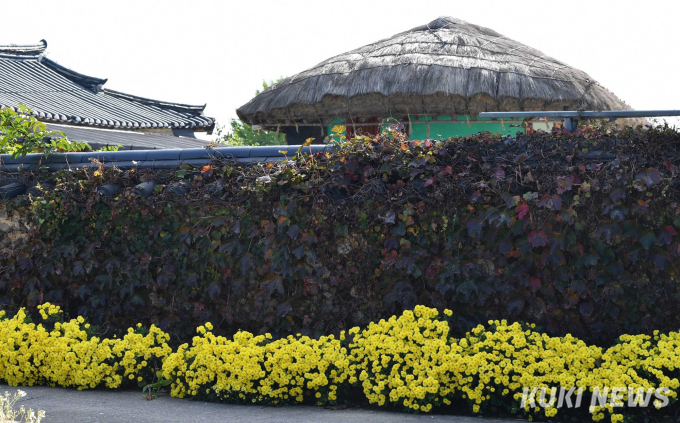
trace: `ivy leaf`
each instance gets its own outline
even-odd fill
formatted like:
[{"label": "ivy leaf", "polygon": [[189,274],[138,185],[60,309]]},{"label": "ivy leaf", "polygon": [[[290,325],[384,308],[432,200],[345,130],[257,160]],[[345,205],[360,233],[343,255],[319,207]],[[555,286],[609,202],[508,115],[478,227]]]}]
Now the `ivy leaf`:
[{"label": "ivy leaf", "polygon": [[518,204],[519,200],[519,197],[514,197],[510,195],[507,193],[502,193],[501,195],[501,199],[505,202],[507,207],[514,207]]},{"label": "ivy leaf", "polygon": [[610,213],[610,217],[613,219],[618,219],[619,221],[623,221],[627,215],[628,211],[627,207],[620,205],[618,205],[613,207]]},{"label": "ivy leaf", "polygon": [[260,222],[260,225],[262,229],[265,233],[273,233],[275,228],[275,226],[273,222],[269,220],[264,220]]},{"label": "ivy leaf", "polygon": [[640,252],[640,249],[635,249],[631,251],[627,254],[627,255],[629,259],[634,264],[637,260],[638,256]]},{"label": "ivy leaf", "polygon": [[440,176],[446,176],[451,175],[453,174],[453,170],[451,166],[445,166],[447,167],[442,167],[439,173]]},{"label": "ivy leaf", "polygon": [[524,194],[523,194],[522,198],[526,201],[528,202],[537,200],[538,198],[538,193],[536,192],[528,192]]},{"label": "ivy leaf", "polygon": [[590,266],[596,266],[599,259],[599,256],[593,250],[592,254],[586,254],[583,256],[585,265]]},{"label": "ivy leaf", "polygon": [[515,209],[515,211],[518,215],[518,217],[521,221],[529,212],[529,207],[527,203],[523,201],[523,203],[518,205]]},{"label": "ivy leaf", "polygon": [[534,230],[528,235],[528,240],[534,248],[539,247],[545,246],[547,243],[548,237],[544,230],[539,232]]},{"label": "ivy leaf", "polygon": [[536,292],[541,286],[541,281],[539,278],[535,277],[531,277],[529,280],[528,285],[532,292]]},{"label": "ivy leaf", "polygon": [[677,235],[677,231],[671,226],[666,226],[661,232],[656,242],[660,245],[667,245],[671,243],[672,241],[672,237],[676,235]]},{"label": "ivy leaf", "polygon": [[302,245],[297,248],[293,250],[293,254],[298,258],[300,258],[304,256],[305,255],[304,246]]},{"label": "ivy leaf", "polygon": [[640,242],[645,249],[649,249],[651,245],[652,245],[657,242],[657,240],[655,234],[650,230],[646,230],[645,232],[644,230],[642,237],[640,238]]},{"label": "ivy leaf", "polygon": [[607,243],[611,243],[613,239],[617,238],[621,236],[621,228],[616,223],[606,224],[602,225],[598,228],[595,235],[599,238],[604,235],[605,239]]},{"label": "ivy leaf", "polygon": [[558,187],[557,185],[557,190],[558,194],[561,194],[567,191],[571,191],[574,181],[574,177],[572,176],[568,176],[570,177],[557,177],[556,180]]},{"label": "ivy leaf", "polygon": [[186,284],[189,286],[196,287],[198,286],[197,281],[198,283],[198,276],[195,272],[191,272],[189,273],[188,273],[185,279]]},{"label": "ivy leaf", "polygon": [[207,291],[207,292],[210,297],[214,297],[220,294],[221,293],[221,289],[218,283],[214,282],[208,286]]},{"label": "ivy leaf", "polygon": [[581,303],[580,308],[580,313],[585,316],[591,316],[594,310],[594,307],[592,303],[592,302],[587,301],[589,302],[585,302]]},{"label": "ivy leaf", "polygon": [[392,209],[385,214],[385,216],[379,216],[379,218],[383,220],[386,223],[395,224],[396,214]]},{"label": "ivy leaf", "polygon": [[298,237],[299,231],[299,226],[296,224],[294,224],[289,227],[287,231],[287,235],[292,239],[296,239]]},{"label": "ivy leaf", "polygon": [[583,280],[581,279],[576,279],[571,282],[571,288],[573,289],[580,295],[587,290],[587,286]]},{"label": "ivy leaf", "polygon": [[468,231],[468,236],[473,237],[477,237],[481,235],[483,225],[483,221],[475,216],[471,216],[473,217],[468,218],[466,224]]},{"label": "ivy leaf", "polygon": [[648,202],[645,201],[641,199],[639,199],[636,204],[635,204],[631,207],[633,211],[633,212],[638,213],[642,215],[644,215],[647,210],[649,206]]},{"label": "ivy leaf", "polygon": [[501,167],[497,167],[495,171],[492,175],[494,177],[500,179],[504,179],[506,175],[504,171]]},{"label": "ivy leaf", "polygon": [[662,270],[664,270],[666,266],[666,264],[670,262],[671,261],[668,255],[659,253],[661,254],[656,254],[652,255],[651,259],[654,264]]},{"label": "ivy leaf", "polygon": [[560,212],[559,216],[570,225],[573,224],[574,220],[577,216],[577,214],[575,210],[574,211],[572,207],[568,209]]},{"label": "ivy leaf", "polygon": [[618,317],[620,310],[617,306],[609,302],[605,308],[606,313],[615,319]]},{"label": "ivy leaf", "polygon": [[84,265],[83,261],[75,261],[73,264],[72,271],[74,276],[83,275],[85,272]]},{"label": "ivy leaf", "polygon": [[516,299],[509,302],[508,303],[507,307],[509,314],[513,315],[517,315],[521,312],[523,308],[525,303],[524,299],[518,298],[520,299]]},{"label": "ivy leaf", "polygon": [[284,317],[292,310],[292,306],[288,300],[287,302],[277,305],[276,315],[280,318]]},{"label": "ivy leaf", "polygon": [[647,187],[650,187],[660,182],[661,182],[661,176],[659,170],[655,168],[648,168],[641,171],[635,174],[635,178],[643,181]]},{"label": "ivy leaf", "polygon": [[624,188],[618,187],[616,187],[611,190],[610,195],[609,193],[612,202],[617,202],[619,199],[624,200],[626,197],[626,192]]},{"label": "ivy leaf", "polygon": [[545,194],[539,201],[537,205],[540,207],[544,207],[553,210],[560,210],[562,206],[562,202],[561,198],[557,195],[553,195],[552,198],[549,194]]},{"label": "ivy leaf", "polygon": [[248,270],[253,266],[252,258],[253,258],[252,254],[248,253],[247,253],[241,258],[240,262],[241,266],[241,272],[244,276],[246,275]]},{"label": "ivy leaf", "polygon": [[504,240],[498,243],[499,252],[502,254],[505,254],[513,249],[513,243],[507,240]]}]

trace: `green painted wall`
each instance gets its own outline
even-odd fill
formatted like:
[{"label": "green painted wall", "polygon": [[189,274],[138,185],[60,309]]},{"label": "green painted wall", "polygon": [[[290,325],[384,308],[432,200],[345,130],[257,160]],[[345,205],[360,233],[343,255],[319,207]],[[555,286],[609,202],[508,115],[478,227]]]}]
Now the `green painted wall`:
[{"label": "green painted wall", "polygon": [[[510,135],[514,135],[523,128],[510,127],[510,123],[501,124],[501,121],[491,121],[490,118],[478,118],[478,120],[487,120],[490,122],[468,122],[466,116],[458,116],[455,120],[461,123],[433,123],[429,125],[430,131],[430,137],[427,136],[427,124],[414,124],[409,138],[415,140],[428,139],[426,138],[437,139],[447,139],[452,137],[470,135],[485,131],[489,131],[492,133],[497,133]],[[437,120],[448,121],[452,120],[450,116],[440,116]],[[427,122],[425,117],[421,117],[418,121],[423,122]],[[432,117],[428,117],[427,120],[433,121]]]},{"label": "green painted wall", "polygon": [[[519,131],[524,132],[524,129],[520,127],[511,127],[509,123],[502,123],[499,121],[491,121],[490,118],[478,118],[478,121],[472,122],[468,122],[466,116],[457,116],[456,121],[461,123],[435,123],[429,124],[430,132],[430,137],[427,136],[427,124],[414,124],[409,138],[413,140],[432,139],[447,139],[452,137],[470,135],[486,131],[514,136]],[[341,124],[341,118],[331,122],[331,125],[327,127],[327,133],[331,135],[334,124]],[[436,120],[443,121],[452,121],[451,116],[441,116]],[[426,122],[425,116],[417,120],[412,120],[412,122]],[[426,119],[433,122],[432,117]],[[488,120],[490,122],[479,122]],[[406,124],[409,122],[401,122]]]}]

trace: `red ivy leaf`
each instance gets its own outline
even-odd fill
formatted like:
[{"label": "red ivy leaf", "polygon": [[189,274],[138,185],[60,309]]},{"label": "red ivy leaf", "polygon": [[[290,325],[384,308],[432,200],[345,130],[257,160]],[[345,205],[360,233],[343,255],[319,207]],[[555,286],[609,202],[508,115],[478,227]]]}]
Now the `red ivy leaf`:
[{"label": "red ivy leaf", "polygon": [[529,212],[529,207],[527,203],[523,201],[521,205],[520,203],[515,209],[516,214],[517,213],[520,220],[522,220]]},{"label": "red ivy leaf", "polygon": [[541,282],[539,278],[535,277],[531,277],[528,284],[530,289],[533,291],[531,292],[536,292],[541,286]]}]

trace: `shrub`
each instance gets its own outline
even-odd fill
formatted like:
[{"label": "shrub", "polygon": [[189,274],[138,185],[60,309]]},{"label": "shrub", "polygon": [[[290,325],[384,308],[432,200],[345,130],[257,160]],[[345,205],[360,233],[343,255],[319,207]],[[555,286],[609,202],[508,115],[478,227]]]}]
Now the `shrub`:
[{"label": "shrub", "polygon": [[[0,303],[13,312],[25,304],[30,310],[47,300],[98,325],[108,322],[117,330],[142,322],[157,325],[183,342],[191,337],[191,328],[210,320],[217,334],[233,334],[237,329],[283,336],[294,333],[317,337],[388,317],[419,304],[452,310],[451,333],[459,336],[481,323],[504,318],[538,324],[550,335],[574,334],[585,341],[607,346],[621,334],[671,330],[680,324],[676,309],[680,305],[677,279],[680,218],[677,199],[679,133],[663,129],[537,133],[510,139],[483,134],[444,141],[409,141],[397,133],[348,141],[333,150],[312,156],[291,154],[291,161],[246,166],[224,159],[202,169],[180,169],[169,174],[144,174],[112,168],[78,169],[53,175],[58,188],[37,200],[12,205],[35,218],[35,228],[29,241],[17,253],[0,260]],[[159,181],[155,195],[145,200],[133,195],[133,185],[152,176]],[[95,193],[98,185],[116,182],[127,187],[117,198],[102,198]],[[166,188],[176,182],[191,188],[186,196],[175,196]]]},{"label": "shrub", "polygon": [[347,380],[350,369],[346,349],[332,336],[315,339],[290,336],[273,341],[270,334],[255,336],[247,332],[240,332],[234,335],[233,341],[213,335],[210,331],[211,326],[197,328],[201,336],[195,337],[191,349],[185,343],[163,364],[165,379],[174,381],[172,388],[173,397],[197,396],[224,401],[249,402],[268,400],[275,404],[288,401],[303,402],[306,390],[316,392],[312,398],[319,406],[329,401],[337,401],[337,387]]},{"label": "shrub", "polygon": [[38,307],[45,324],[34,324],[22,309],[10,319],[5,317],[5,310],[0,312],[0,379],[12,386],[23,385],[45,385],[71,387],[82,389],[100,387],[116,388],[130,381],[142,387],[155,378],[155,368],[160,368],[163,359],[172,352],[166,342],[170,337],[154,326],[147,330],[138,325],[135,329],[130,328],[122,339],[103,339],[94,335],[94,328],[81,316],[64,323],[60,307],[46,303]]},{"label": "shrub", "polygon": [[[478,325],[460,339],[450,336],[451,310],[445,309],[443,318],[436,309],[420,306],[363,328],[356,327],[336,338],[332,335],[313,339],[299,334],[277,339],[270,334],[255,336],[247,332],[237,332],[232,339],[214,335],[211,323],[199,327],[191,345],[182,344],[174,352],[165,344],[169,336],[153,326],[145,336],[136,325],[123,339],[101,339],[88,333],[92,330],[81,316],[66,323],[60,323],[62,313],[57,306],[46,304],[39,309],[45,323],[36,325],[28,320],[23,310],[9,320],[0,311],[0,379],[12,384],[43,384],[75,387],[82,389],[98,387],[116,388],[137,381],[140,387],[150,382],[162,362],[162,382],[171,382],[172,396],[227,402],[278,404],[290,403],[333,404],[351,401],[401,408],[407,411],[428,412],[436,408],[458,412],[545,417],[555,416],[558,412],[575,418],[590,415],[596,422],[609,415],[612,423],[673,412],[677,404],[679,383],[680,333],[621,336],[616,345],[603,351],[602,347],[590,346],[569,334],[564,337],[551,337],[526,324],[489,321],[488,326]],[[612,393],[605,388],[630,388],[621,397],[622,401],[634,400],[632,394],[666,388],[671,409],[656,412],[664,405],[655,399],[651,408],[619,408],[612,406]],[[561,388],[582,387],[587,393],[601,390],[606,405],[589,408],[587,403],[574,409],[558,408],[555,390]],[[528,390],[537,387],[553,393],[550,398]]]},{"label": "shrub", "polygon": [[[238,332],[232,340],[213,335],[209,328],[200,326],[191,346],[184,344],[164,362],[164,377],[173,381],[172,394],[181,397],[188,396],[205,400],[254,403],[286,403],[306,402],[321,405],[347,401],[352,390],[363,390],[365,400],[378,406],[391,405],[404,410],[428,412],[437,407],[475,413],[553,417],[559,412],[582,417],[590,413],[595,421],[602,420],[607,412],[613,422],[622,421],[624,414],[632,418],[656,413],[654,408],[617,408],[610,405],[611,393],[605,395],[607,406],[589,409],[589,397],[577,409],[557,408],[557,396],[549,398],[552,389],[582,387],[590,394],[597,388],[625,387],[635,391],[666,387],[671,405],[677,401],[680,334],[622,336],[617,345],[604,351],[571,336],[551,337],[526,325],[491,320],[486,327],[479,325],[461,339],[450,337],[448,320],[441,319],[436,309],[418,306],[413,310],[370,325],[366,329],[352,328],[348,339],[330,336],[314,340],[301,336],[273,340],[269,334],[255,337],[248,332]],[[523,409],[521,401],[525,388],[546,388],[548,395],[542,399],[550,406],[540,407],[540,393],[529,394]],[[628,401],[627,391],[621,401]],[[449,316],[453,313],[448,309],[443,312]]]},{"label": "shrub", "polygon": [[55,152],[81,151],[91,148],[87,143],[79,142],[72,142],[67,140],[64,133],[60,131],[48,131],[45,124],[34,118],[37,114],[25,106],[20,104],[17,109],[6,107],[0,109],[0,154],[11,154],[14,158],[31,153],[42,153],[46,155]]}]

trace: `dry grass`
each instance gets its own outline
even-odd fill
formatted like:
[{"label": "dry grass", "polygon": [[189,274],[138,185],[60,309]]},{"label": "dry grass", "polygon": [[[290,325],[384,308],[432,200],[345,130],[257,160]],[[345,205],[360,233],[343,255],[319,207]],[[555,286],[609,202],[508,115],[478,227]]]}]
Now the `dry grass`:
[{"label": "dry grass", "polygon": [[425,25],[331,58],[310,69],[288,78],[268,88],[237,111],[240,118],[248,123],[272,126],[300,121],[311,123],[326,123],[333,119],[342,118],[348,121],[360,116],[401,117],[424,115],[473,115],[483,111],[554,110],[577,109],[608,110],[631,109],[627,105],[583,72],[545,55],[537,50],[503,36],[492,30],[449,17],[441,17]]}]

